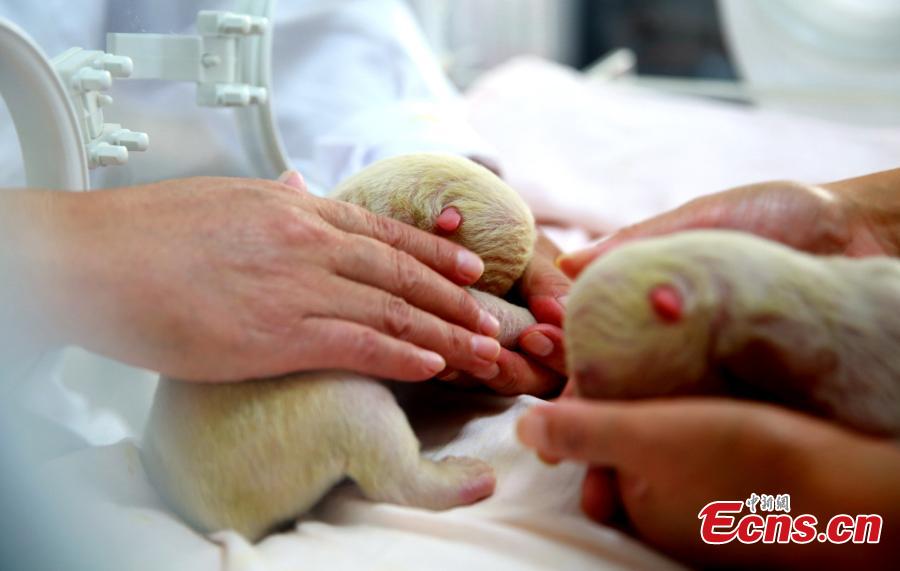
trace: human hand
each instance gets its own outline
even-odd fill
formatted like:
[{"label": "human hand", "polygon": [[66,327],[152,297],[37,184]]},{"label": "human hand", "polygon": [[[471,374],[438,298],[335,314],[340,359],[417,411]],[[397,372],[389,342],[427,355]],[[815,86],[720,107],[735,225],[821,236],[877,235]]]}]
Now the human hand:
[{"label": "human hand", "polygon": [[[609,521],[613,515],[624,516],[629,531],[650,544],[692,565],[713,566],[820,568],[889,568],[896,559],[896,546],[900,540],[900,489],[896,485],[900,472],[900,451],[892,441],[874,439],[777,406],[718,399],[682,399],[629,402],[587,401],[566,398],[553,405],[539,405],[524,414],[517,427],[520,440],[547,461],[572,460],[590,465],[583,487],[582,508],[595,521]],[[718,546],[701,542],[699,512],[709,501],[746,499],[751,493],[790,494],[792,515],[811,513],[817,517],[821,531],[830,517],[839,514],[881,514],[885,520],[880,543],[871,545],[813,543],[802,545],[733,542]]]},{"label": "human hand", "polygon": [[497,360],[497,367],[493,376],[483,376],[480,382],[500,394],[507,395],[529,394],[546,395],[560,388],[565,381],[565,353],[561,326],[565,310],[564,305],[571,283],[569,279],[555,266],[554,261],[559,254],[558,248],[544,235],[539,233],[533,258],[518,284],[517,291],[539,323],[523,330],[518,339],[518,345],[521,351],[512,351],[503,347]]},{"label": "human hand", "polygon": [[896,255],[900,237],[897,224],[900,215],[900,169],[818,186],[782,181],[769,182],[740,187],[695,199],[671,211],[622,229],[591,247],[563,256],[559,261],[560,267],[570,276],[575,277],[594,259],[628,241],[693,229],[707,228],[730,229],[749,232],[784,244],[799,250],[817,254],[840,254],[849,256]]},{"label": "human hand", "polygon": [[45,304],[57,317],[59,340],[185,380],[233,380],[271,376],[303,369],[340,368],[401,380],[428,379],[447,364],[476,373],[493,366],[500,350],[497,340],[471,331],[494,335],[498,326],[458,284],[474,283],[484,268],[477,256],[448,241],[344,203],[316,197],[306,192],[298,175],[282,183],[249,179],[193,178],[118,190],[55,195],[56,225],[63,230],[52,258],[62,267],[52,278],[59,284]]}]

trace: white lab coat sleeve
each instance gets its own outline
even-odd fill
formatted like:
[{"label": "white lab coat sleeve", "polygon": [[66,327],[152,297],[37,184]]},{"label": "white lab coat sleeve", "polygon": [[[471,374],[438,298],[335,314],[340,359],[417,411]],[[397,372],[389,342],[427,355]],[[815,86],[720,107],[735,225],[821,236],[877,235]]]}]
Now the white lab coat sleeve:
[{"label": "white lab coat sleeve", "polygon": [[403,0],[320,0],[303,2],[281,3],[277,13],[273,62],[276,113],[284,143],[293,165],[302,172],[315,190],[327,190],[347,176],[376,160],[409,152],[435,151],[490,158],[495,154],[467,123],[462,99],[446,77],[418,27],[413,15]]}]

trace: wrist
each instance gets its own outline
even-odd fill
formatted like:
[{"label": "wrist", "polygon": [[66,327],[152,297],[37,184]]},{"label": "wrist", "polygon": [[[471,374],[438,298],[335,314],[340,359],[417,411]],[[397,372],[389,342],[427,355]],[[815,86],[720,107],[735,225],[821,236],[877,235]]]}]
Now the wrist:
[{"label": "wrist", "polygon": [[900,474],[900,452],[893,441],[845,432],[844,442],[836,440],[824,442],[809,465],[814,475],[809,490],[819,501],[818,517],[822,523],[839,514],[848,514],[852,516],[874,514],[881,516],[883,524],[879,543],[861,548],[857,553],[849,552],[841,546],[825,546],[820,563],[840,567],[887,568],[894,557],[897,543],[900,539],[900,529],[897,524],[900,513],[900,490],[897,485],[897,479]]},{"label": "wrist", "polygon": [[48,231],[49,239],[45,254],[50,270],[43,276],[52,285],[46,295],[49,317],[52,321],[59,342],[79,345],[96,352],[112,355],[127,330],[121,326],[132,321],[120,314],[130,306],[125,300],[130,292],[129,270],[134,270],[132,264],[143,252],[133,250],[121,231],[129,226],[129,202],[121,199],[128,195],[115,189],[80,193],[66,193],[66,197],[54,201],[49,216],[55,228]]},{"label": "wrist", "polygon": [[2,302],[4,306],[3,318],[11,327],[33,341],[45,344],[54,344],[62,342],[57,333],[55,313],[58,303],[56,291],[59,281],[59,257],[56,251],[61,243],[59,219],[60,203],[65,201],[67,193],[38,190],[17,190],[4,192],[0,198],[0,271],[3,276]]},{"label": "wrist", "polygon": [[822,185],[837,196],[846,209],[851,226],[851,242],[846,250],[849,255],[861,256],[876,255],[900,256],[900,168]]},{"label": "wrist", "polygon": [[87,295],[91,292],[84,287],[83,275],[90,270],[84,240],[93,221],[87,217],[88,193],[80,193],[38,190],[4,192],[0,200],[0,229],[0,271],[3,275],[2,300],[7,309],[4,316],[19,331],[41,344],[55,346],[79,342],[75,324],[79,322],[82,309],[89,306]]}]

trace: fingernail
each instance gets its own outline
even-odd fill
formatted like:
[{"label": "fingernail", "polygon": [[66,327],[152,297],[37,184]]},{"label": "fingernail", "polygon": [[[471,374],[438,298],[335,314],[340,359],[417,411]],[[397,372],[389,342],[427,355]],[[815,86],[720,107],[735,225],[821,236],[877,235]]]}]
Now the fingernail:
[{"label": "fingernail", "polygon": [[591,247],[595,247],[600,245],[606,242],[612,238],[612,237],[617,234],[615,232],[611,232],[594,241],[590,246]]},{"label": "fingernail", "polygon": [[476,372],[472,373],[476,378],[487,381],[492,379],[498,376],[500,372],[499,366],[495,362],[487,369],[481,372]]},{"label": "fingernail", "polygon": [[500,331],[500,324],[496,317],[495,317],[490,313],[484,310],[481,310],[479,318],[479,326],[480,332],[491,337],[496,337]]},{"label": "fingernail", "polygon": [[526,335],[521,341],[522,347],[531,354],[541,357],[545,357],[551,354],[554,349],[554,343],[546,336],[539,332],[533,332]]},{"label": "fingernail", "polygon": [[423,350],[419,354],[420,362],[422,362],[426,369],[430,374],[435,375],[443,370],[446,366],[445,359],[440,355],[434,352]]},{"label": "fingernail", "polygon": [[546,422],[544,415],[535,410],[530,410],[523,415],[520,419],[517,426],[517,433],[520,441],[526,446],[533,448],[543,448],[546,441]]},{"label": "fingernail", "polygon": [[479,335],[472,336],[471,344],[472,350],[479,358],[490,361],[495,361],[499,356],[501,348],[500,344],[496,339]]},{"label": "fingernail", "polygon": [[544,464],[550,466],[555,466],[561,463],[561,459],[541,452],[538,452],[537,455],[538,459]]},{"label": "fingernail", "polygon": [[452,370],[444,374],[440,375],[439,374],[437,378],[442,381],[454,381],[459,378],[459,371]]},{"label": "fingernail", "polygon": [[473,253],[466,250],[461,250],[457,255],[457,270],[463,277],[473,282],[480,278],[484,270],[484,263],[478,256]]},{"label": "fingernail", "polygon": [[590,259],[588,254],[574,252],[576,253],[568,254],[558,257],[555,262],[558,269],[574,280],[583,267],[587,265],[587,261]]},{"label": "fingernail", "polygon": [[557,298],[557,302],[565,309],[567,306],[567,304],[569,297],[568,295],[564,295]]},{"label": "fingernail", "polygon": [[556,266],[561,269],[565,269],[566,266],[573,264],[581,263],[586,257],[592,256],[592,250],[588,250],[586,249],[568,253],[558,256],[555,261]]},{"label": "fingernail", "polygon": [[555,265],[560,269],[567,273],[567,265],[571,271],[573,265],[580,265],[585,263],[585,261],[598,257],[602,250],[598,252],[597,247],[603,244],[612,238],[616,234],[609,234],[605,236],[582,249],[560,255],[555,260]]}]

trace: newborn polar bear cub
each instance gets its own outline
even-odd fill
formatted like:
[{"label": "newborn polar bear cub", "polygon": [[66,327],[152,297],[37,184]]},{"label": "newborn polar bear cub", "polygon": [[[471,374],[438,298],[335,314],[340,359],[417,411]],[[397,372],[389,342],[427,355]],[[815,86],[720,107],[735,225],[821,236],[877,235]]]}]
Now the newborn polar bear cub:
[{"label": "newborn polar bear cub", "polygon": [[[314,371],[274,379],[222,384],[200,384],[161,378],[145,434],[141,455],[150,480],[170,506],[203,533],[231,528],[254,540],[307,511],[334,485],[349,476],[369,499],[440,510],[471,503],[492,494],[495,483],[492,467],[477,459],[449,457],[435,462],[419,456],[419,444],[402,410],[387,387],[371,378],[345,371]],[[432,232],[442,227],[446,235],[482,257],[486,271],[470,293],[501,322],[500,342],[510,347],[522,329],[535,322],[528,311],[500,299],[520,276],[531,257],[536,236],[532,214],[518,195],[490,171],[468,160],[447,155],[417,154],[380,161],[344,182],[333,193],[334,199],[345,200]]]},{"label": "newborn polar bear cub", "polygon": [[690,393],[725,393],[775,401],[833,419],[863,431],[900,438],[900,261],[887,258],[858,259],[812,256],[748,234],[725,231],[691,231],[667,237],[642,240],[620,248],[596,260],[576,281],[569,297],[565,330],[569,369],[578,395],[590,398],[631,398]]}]

